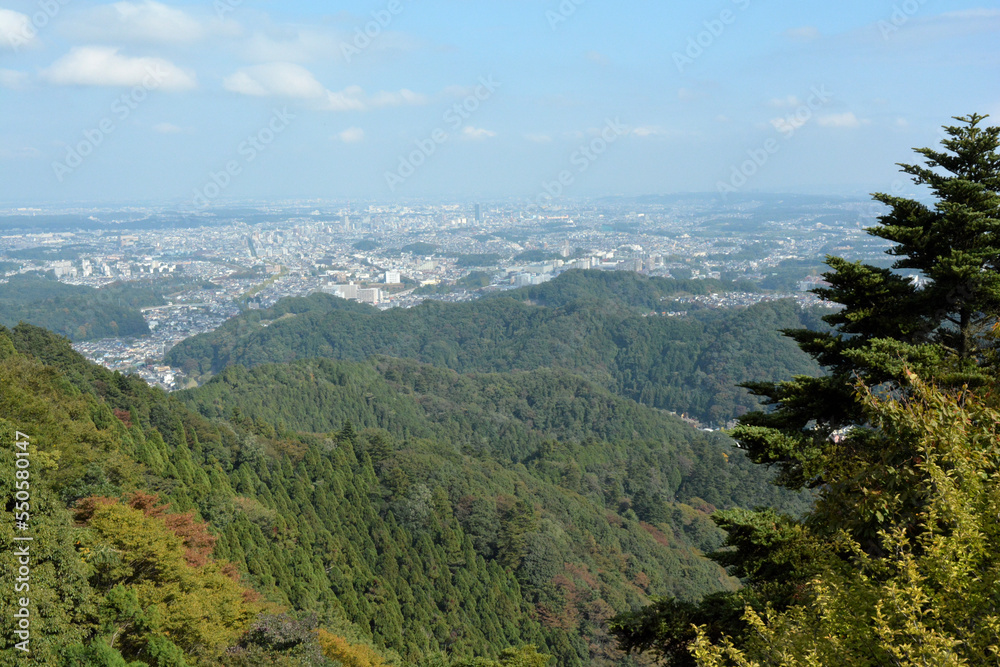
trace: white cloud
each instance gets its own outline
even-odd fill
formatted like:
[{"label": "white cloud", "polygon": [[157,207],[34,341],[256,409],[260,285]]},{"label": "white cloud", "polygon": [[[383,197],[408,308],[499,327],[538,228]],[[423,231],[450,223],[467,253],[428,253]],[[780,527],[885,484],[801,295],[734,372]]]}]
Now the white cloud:
[{"label": "white cloud", "polygon": [[669,135],[669,131],[662,127],[658,126],[647,125],[645,126],[639,126],[631,130],[631,135],[641,138],[650,138],[665,137]]},{"label": "white cloud", "polygon": [[377,107],[392,106],[417,106],[426,104],[428,100],[425,96],[407,89],[402,89],[397,92],[379,92],[371,98],[370,104]]},{"label": "white cloud", "polygon": [[335,139],[347,144],[358,143],[364,141],[366,134],[362,128],[356,127],[351,127],[337,134]]},{"label": "white cloud", "polygon": [[[205,39],[208,35],[222,27],[224,23],[214,20],[202,22],[181,10],[152,0],[145,0],[138,2],[122,1],[89,9],[76,16],[63,30],[72,37],[90,41],[156,43],[189,43]],[[236,23],[226,23],[231,30],[236,27]]]},{"label": "white cloud", "polygon": [[480,128],[475,128],[471,126],[465,126],[462,131],[462,138],[469,140],[483,140],[497,136],[496,132]]},{"label": "white cloud", "polygon": [[859,127],[864,124],[868,124],[869,121],[859,119],[852,111],[839,114],[832,114],[818,117],[817,121],[819,125],[825,127],[854,129]]},{"label": "white cloud", "polygon": [[365,95],[363,89],[359,86],[351,86],[341,91],[325,91],[325,97],[320,103],[320,108],[331,111],[364,111],[369,108],[364,99]]},{"label": "white cloud", "polygon": [[88,47],[76,47],[42,72],[43,79],[58,85],[105,86],[144,86],[151,89],[180,90],[196,87],[196,78],[167,60],[150,57],[128,57],[119,54],[117,48],[92,46]]},{"label": "white cloud", "polygon": [[688,88],[680,88],[678,91],[678,99],[685,102],[689,102],[694,101],[708,97],[708,94],[704,92],[695,90]]},{"label": "white cloud", "polygon": [[0,69],[0,88],[18,89],[24,86],[28,79],[27,73],[12,70]]},{"label": "white cloud", "polygon": [[296,98],[321,98],[327,91],[306,68],[296,64],[277,62],[243,68],[223,80],[225,90],[251,96],[278,96]]},{"label": "white cloud", "polygon": [[475,87],[458,85],[451,85],[446,87],[443,91],[444,96],[455,98],[463,98],[475,93]]},{"label": "white cloud", "polygon": [[162,134],[180,134],[184,132],[182,128],[176,125],[165,122],[154,125],[152,128],[155,132]]},{"label": "white cloud", "polygon": [[295,63],[280,62],[245,67],[224,79],[223,85],[226,90],[248,96],[269,97],[273,96],[307,100],[320,109],[334,111],[364,111],[372,108],[426,104],[427,100],[425,96],[406,89],[395,92],[384,91],[368,96],[360,86],[352,86],[340,91],[329,91],[317,80],[309,70]]},{"label": "white cloud", "polygon": [[524,135],[524,138],[531,142],[540,144],[549,143],[553,140],[551,136],[546,134],[536,133],[529,133]]},{"label": "white cloud", "polygon": [[795,41],[800,41],[804,42],[813,41],[821,37],[820,31],[815,26],[802,26],[794,28],[788,30],[784,33],[786,37]]},{"label": "white cloud", "polygon": [[326,91],[319,104],[320,109],[332,111],[364,111],[375,108],[405,106],[414,106],[426,104],[427,100],[425,96],[406,89],[395,92],[381,91],[371,96],[367,95],[361,87],[354,85],[339,91]]},{"label": "white cloud", "polygon": [[[407,34],[388,30],[381,32],[365,49],[359,49],[355,42],[357,37],[352,24],[350,28],[340,29],[326,26],[318,27],[307,27],[280,25],[273,25],[255,32],[239,42],[239,52],[246,59],[257,62],[272,62],[276,61],[304,63],[318,61],[337,61],[344,62],[358,57],[357,50],[365,53],[390,51],[407,52],[417,50],[421,45],[417,40]],[[351,20],[364,23],[364,19],[355,17]]]},{"label": "white cloud", "polygon": [[256,31],[240,44],[241,55],[252,61],[263,62],[308,62],[320,59],[341,59],[342,55],[339,45],[342,40],[332,35],[314,30],[289,28],[280,29],[274,28],[267,33]]},{"label": "white cloud", "polygon": [[774,118],[769,122],[775,129],[784,134],[789,134],[797,130],[806,125],[810,117],[808,116],[801,116],[792,114],[787,117]]},{"label": "white cloud", "polygon": [[770,100],[769,105],[776,108],[787,108],[800,106],[803,103],[794,95],[789,95],[788,97],[782,98],[774,98]]},{"label": "white cloud", "polygon": [[7,9],[0,9],[0,48],[16,49],[33,42],[36,36],[36,31],[27,15]]}]

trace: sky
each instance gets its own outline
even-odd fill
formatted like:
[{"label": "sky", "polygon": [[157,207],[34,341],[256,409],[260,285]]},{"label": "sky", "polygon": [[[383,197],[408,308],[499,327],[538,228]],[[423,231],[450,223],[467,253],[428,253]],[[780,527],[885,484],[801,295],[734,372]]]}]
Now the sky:
[{"label": "sky", "polygon": [[7,206],[150,203],[205,209],[242,201],[361,200],[392,202],[520,197],[539,201],[694,192],[789,192],[856,195],[906,189],[895,163],[914,161],[913,147],[937,145],[953,115],[993,114],[990,124],[1000,124],[1000,3],[929,0],[810,2],[786,0],[478,0],[346,0],[339,2],[204,0],[200,2],[16,0],[0,3],[0,202]]}]

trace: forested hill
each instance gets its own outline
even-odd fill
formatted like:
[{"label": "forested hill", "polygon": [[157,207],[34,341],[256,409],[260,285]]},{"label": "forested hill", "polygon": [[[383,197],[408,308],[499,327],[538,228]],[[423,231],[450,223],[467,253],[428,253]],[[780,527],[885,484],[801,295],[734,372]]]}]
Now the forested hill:
[{"label": "forested hill", "polygon": [[150,333],[139,306],[162,304],[162,299],[150,290],[132,289],[124,290],[111,287],[98,290],[90,287],[67,285],[54,279],[35,276],[14,276],[0,286],[0,325],[13,326],[22,321],[44,327],[77,341],[119,336],[138,336]]},{"label": "forested hill", "polygon": [[580,270],[575,269],[561,274],[554,280],[504,293],[508,297],[554,308],[567,306],[580,301],[602,302],[612,308],[638,309],[642,313],[664,310],[664,301],[682,295],[703,295],[728,292],[737,290],[756,291],[755,285],[747,281],[735,283],[711,279],[706,280],[690,279],[684,280],[645,276],[637,273],[625,271]]},{"label": "forested hill", "polygon": [[[533,470],[553,466],[574,481],[567,486],[585,494],[599,487],[606,490],[606,500],[614,510],[616,497],[630,497],[639,487],[651,497],[686,500],[695,496],[717,506],[772,506],[796,513],[806,508],[803,499],[768,484],[771,475],[750,462],[721,435],[700,432],[673,416],[620,397],[587,380],[565,372],[547,369],[494,374],[462,374],[409,360],[376,357],[364,364],[317,359],[247,369],[234,365],[202,387],[176,394],[184,403],[210,419],[247,419],[297,431],[331,432],[347,421],[358,427],[385,430],[396,440],[433,439],[465,454],[511,466],[521,463]],[[661,457],[659,461],[641,461],[646,454]],[[643,470],[658,471],[649,479]]]},{"label": "forested hill", "polygon": [[[467,667],[474,656],[489,658],[482,666],[544,665],[527,644],[555,657],[553,665],[627,665],[607,633],[606,621],[617,612],[637,608],[656,595],[689,598],[734,585],[720,567],[701,557],[700,550],[719,545],[720,533],[708,517],[714,507],[773,501],[793,511],[804,501],[771,489],[734,448],[654,410],[634,405],[580,379],[549,371],[468,377],[407,361],[376,359],[362,365],[324,360],[227,371],[202,388],[175,397],[84,361],[64,340],[34,326],[0,329],[0,464],[3,493],[14,497],[14,431],[30,434],[32,559],[31,602],[33,659],[43,665],[414,665]],[[0,600],[0,664],[16,664],[13,599]],[[5,506],[0,519],[4,586],[13,586],[13,506]]]},{"label": "forested hill", "polygon": [[255,365],[316,357],[359,361],[377,355],[409,358],[462,372],[499,372],[550,367],[575,372],[642,404],[688,414],[708,423],[722,424],[758,404],[737,383],[782,378],[798,374],[816,374],[819,368],[779,330],[814,325],[814,319],[790,302],[763,303],[744,309],[704,311],[693,317],[646,317],[639,313],[669,294],[708,286],[660,279],[649,280],[628,273],[569,272],[546,284],[472,302],[453,304],[427,302],[415,308],[382,311],[322,294],[283,300],[270,309],[242,314],[213,332],[186,340],[168,352],[167,361],[194,374],[217,373],[230,364]]}]

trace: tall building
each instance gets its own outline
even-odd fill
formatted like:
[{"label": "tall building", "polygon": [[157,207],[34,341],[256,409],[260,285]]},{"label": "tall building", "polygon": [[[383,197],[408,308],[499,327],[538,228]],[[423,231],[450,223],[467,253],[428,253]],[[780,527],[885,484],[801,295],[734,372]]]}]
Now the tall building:
[{"label": "tall building", "polygon": [[352,282],[348,284],[335,284],[326,286],[323,291],[345,299],[358,299],[358,286]]},{"label": "tall building", "polygon": [[385,284],[399,284],[401,281],[401,275],[399,271],[394,270],[390,270],[385,272]]},{"label": "tall building", "polygon": [[481,205],[477,203],[475,206],[475,218],[476,222],[482,222],[482,218]]},{"label": "tall building", "polygon": [[357,290],[357,300],[366,303],[377,305],[382,299],[382,291],[378,288],[362,288]]}]

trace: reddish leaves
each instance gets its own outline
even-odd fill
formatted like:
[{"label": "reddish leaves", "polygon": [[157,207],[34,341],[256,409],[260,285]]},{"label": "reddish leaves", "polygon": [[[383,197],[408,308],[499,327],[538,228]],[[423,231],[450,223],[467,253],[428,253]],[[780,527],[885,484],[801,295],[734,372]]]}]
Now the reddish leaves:
[{"label": "reddish leaves", "polygon": [[[146,516],[163,520],[167,528],[181,539],[186,548],[185,557],[186,562],[193,567],[202,567],[207,563],[218,538],[208,532],[208,525],[204,522],[195,519],[193,511],[179,514],[168,513],[170,503],[160,504],[158,494],[148,494],[137,490],[128,498],[127,505],[135,509],[141,510]],[[89,522],[96,510],[103,506],[120,502],[116,499],[96,496],[78,500],[74,509],[75,520],[82,524]]]}]

